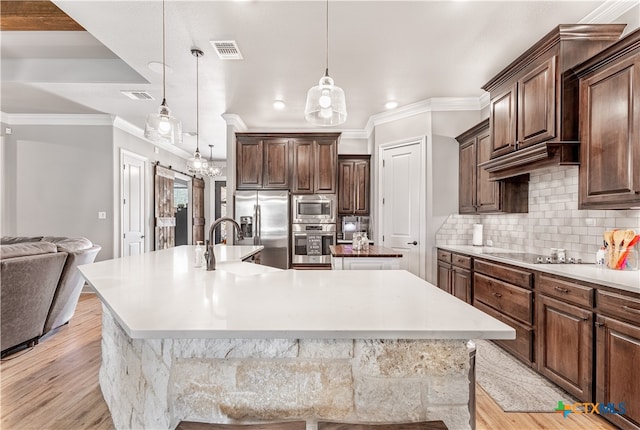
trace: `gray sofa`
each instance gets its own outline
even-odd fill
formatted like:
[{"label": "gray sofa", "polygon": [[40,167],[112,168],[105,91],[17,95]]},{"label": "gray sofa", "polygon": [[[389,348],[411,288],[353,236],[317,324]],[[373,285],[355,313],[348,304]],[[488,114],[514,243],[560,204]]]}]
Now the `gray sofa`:
[{"label": "gray sofa", "polygon": [[67,323],[73,315],[84,284],[84,280],[77,269],[78,265],[92,263],[101,248],[84,238],[48,237],[5,237],[1,238],[0,247],[1,281],[0,286],[0,346],[3,355],[10,350],[23,345],[36,344],[42,336]]}]

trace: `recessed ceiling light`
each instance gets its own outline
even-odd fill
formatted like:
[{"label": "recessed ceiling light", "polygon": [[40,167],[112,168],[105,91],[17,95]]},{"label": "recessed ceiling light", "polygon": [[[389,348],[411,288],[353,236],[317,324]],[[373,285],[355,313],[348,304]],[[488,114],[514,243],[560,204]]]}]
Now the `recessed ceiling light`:
[{"label": "recessed ceiling light", "polygon": [[273,107],[277,110],[283,110],[286,106],[283,100],[275,100],[273,103]]},{"label": "recessed ceiling light", "polygon": [[[148,65],[149,69],[157,73],[161,74],[162,72],[162,62],[157,62],[153,61],[148,63]],[[169,74],[171,74],[173,71],[171,67],[167,65],[165,65],[165,72]]]},{"label": "recessed ceiling light", "polygon": [[398,106],[398,102],[396,101],[389,101],[385,103],[385,108],[388,109],[394,109]]}]

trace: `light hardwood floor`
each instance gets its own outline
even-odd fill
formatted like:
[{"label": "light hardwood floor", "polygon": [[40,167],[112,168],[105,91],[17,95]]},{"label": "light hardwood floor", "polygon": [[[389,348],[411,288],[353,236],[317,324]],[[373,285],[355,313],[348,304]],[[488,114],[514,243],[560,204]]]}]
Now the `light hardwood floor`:
[{"label": "light hardwood floor", "polygon": [[[46,429],[78,430],[83,429],[113,429],[113,423],[98,384],[98,372],[100,364],[101,308],[98,298],[91,294],[83,294],[74,317],[69,324],[44,340],[33,349],[17,353],[2,360],[0,364],[0,426],[1,430]],[[570,414],[567,419],[558,413],[506,413],[477,385],[477,412],[476,417],[478,430],[530,430],[545,429],[572,430],[585,429],[602,430],[616,428],[598,416]]]}]

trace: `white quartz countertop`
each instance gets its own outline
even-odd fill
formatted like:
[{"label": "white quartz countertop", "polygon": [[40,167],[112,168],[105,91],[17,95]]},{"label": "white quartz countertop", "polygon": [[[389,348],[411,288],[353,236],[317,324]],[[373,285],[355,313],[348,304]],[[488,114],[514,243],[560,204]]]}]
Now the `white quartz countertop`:
[{"label": "white quartz countertop", "polygon": [[[256,254],[265,248],[264,246],[232,245],[233,246],[218,244],[214,246],[214,251],[216,262],[241,261]],[[195,249],[195,246],[188,246],[186,247]],[[206,250],[206,247],[202,247]]]},{"label": "white quartz countertop", "polygon": [[438,248],[491,260],[535,270],[540,272],[547,273],[596,284],[640,294],[640,271],[626,271],[612,270],[600,265],[592,264],[535,264],[518,261],[493,255],[491,253],[502,252],[519,252],[511,250],[492,247],[473,246],[465,245],[437,245]]},{"label": "white quartz countertop", "polygon": [[[182,246],[132,257],[103,261],[79,267],[81,272],[128,335],[133,338],[332,338],[441,339],[515,339],[514,329],[408,272],[399,270],[328,271],[324,270],[284,270],[238,261],[246,256],[228,262],[218,258],[217,270],[211,271],[194,267],[194,246]],[[226,255],[238,256],[232,246],[226,246]]]}]

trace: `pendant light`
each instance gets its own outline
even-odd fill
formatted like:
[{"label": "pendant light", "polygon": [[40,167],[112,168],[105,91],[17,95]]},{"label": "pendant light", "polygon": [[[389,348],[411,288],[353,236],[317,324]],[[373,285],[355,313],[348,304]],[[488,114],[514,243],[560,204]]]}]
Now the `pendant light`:
[{"label": "pendant light", "polygon": [[211,144],[207,146],[211,147],[210,148],[210,158],[209,158],[207,167],[203,174],[209,177],[214,177],[221,176],[222,174],[222,169],[218,166],[215,163],[213,159],[212,150],[214,145]]},{"label": "pendant light", "polygon": [[206,159],[202,158],[199,149],[199,58],[204,55],[203,51],[196,48],[191,50],[192,55],[196,57],[196,140],[197,146],[193,157],[187,161],[187,171],[192,174],[203,174],[206,170],[208,166],[208,163]]},{"label": "pendant light", "polygon": [[174,117],[171,116],[171,112],[166,102],[166,78],[165,45],[165,1],[163,0],[162,5],[162,61],[163,99],[157,113],[152,113],[147,116],[144,133],[144,137],[154,142],[170,144],[182,144],[182,129],[181,122]]},{"label": "pendant light", "polygon": [[336,125],[344,123],[347,118],[346,104],[344,91],[339,87],[334,85],[334,81],[329,75],[328,69],[329,65],[328,57],[329,43],[329,0],[326,1],[326,65],[325,74],[321,78],[318,85],[313,87],[308,91],[305,109],[305,119],[309,122],[317,125],[326,126]]}]

